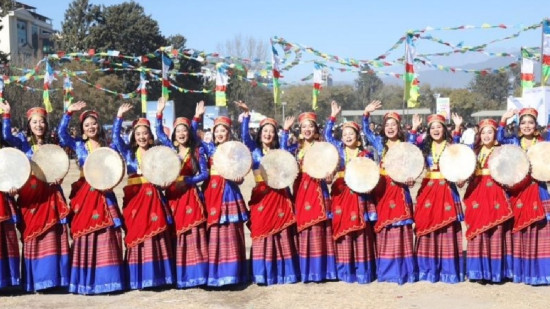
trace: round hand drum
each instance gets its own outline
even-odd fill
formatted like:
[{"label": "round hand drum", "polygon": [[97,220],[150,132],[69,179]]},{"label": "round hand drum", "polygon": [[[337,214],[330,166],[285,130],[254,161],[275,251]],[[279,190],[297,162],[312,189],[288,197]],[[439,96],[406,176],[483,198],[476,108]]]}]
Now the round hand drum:
[{"label": "round hand drum", "polygon": [[213,167],[224,179],[233,180],[245,177],[251,169],[252,163],[252,157],[248,147],[242,143],[237,141],[228,141],[217,146],[216,150],[213,157]]},{"label": "round hand drum", "polygon": [[550,154],[550,142],[538,142],[538,143],[530,147],[527,153],[527,155],[531,164],[531,176],[538,181],[542,181],[546,182],[550,181],[550,166],[549,162]]},{"label": "round hand drum", "polygon": [[488,160],[489,171],[494,180],[503,185],[510,187],[521,183],[529,173],[530,165],[527,155],[520,146],[513,145],[503,145],[495,148]]},{"label": "round hand drum", "polygon": [[446,147],[439,161],[439,166],[442,174],[449,182],[457,182],[466,180],[472,175],[475,170],[476,164],[476,155],[470,147],[462,144],[454,144]]},{"label": "round hand drum", "polygon": [[34,175],[43,182],[50,183],[54,183],[58,180],[63,179],[69,171],[69,159],[65,151],[60,146],[52,144],[46,144],[41,146],[34,153],[31,160],[31,168]]},{"label": "round hand drum", "polygon": [[347,163],[345,173],[344,179],[347,185],[354,191],[360,193],[367,193],[373,190],[378,183],[380,176],[379,169],[379,165],[371,159],[364,157],[356,157]]},{"label": "round hand drum", "polygon": [[142,166],[141,168],[143,176],[152,184],[164,187],[168,186],[176,180],[181,170],[181,162],[176,152],[171,148],[164,146],[156,146],[149,149],[143,154],[142,161]]},{"label": "round hand drum", "polygon": [[0,151],[0,192],[8,192],[11,188],[19,189],[26,183],[30,176],[31,172],[31,165],[25,154],[21,151],[15,148],[2,148]]},{"label": "round hand drum", "polygon": [[307,151],[303,160],[303,171],[313,178],[318,179],[325,179],[327,176],[335,171],[338,165],[339,159],[339,155],[335,146],[327,142],[315,142]]},{"label": "round hand drum", "polygon": [[272,149],[262,159],[260,165],[260,172],[264,180],[268,186],[274,189],[280,189],[288,187],[292,185],[298,174],[298,166],[294,156],[285,150],[279,149]]},{"label": "round hand drum", "polygon": [[89,154],[84,164],[83,169],[84,175],[90,186],[98,190],[110,190],[117,186],[123,179],[125,172],[125,164],[121,156],[113,149],[106,147],[102,147],[95,150]]},{"label": "round hand drum", "polygon": [[405,183],[410,179],[415,179],[419,177],[424,168],[424,158],[420,149],[416,146],[410,143],[402,142],[391,147],[384,158],[384,167],[389,176],[396,182]]}]

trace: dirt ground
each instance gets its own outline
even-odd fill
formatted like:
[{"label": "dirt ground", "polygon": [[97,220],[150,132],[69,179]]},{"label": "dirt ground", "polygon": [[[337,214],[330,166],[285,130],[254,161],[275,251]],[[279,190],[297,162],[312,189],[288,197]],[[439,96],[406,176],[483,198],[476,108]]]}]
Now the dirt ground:
[{"label": "dirt ground", "polygon": [[[14,292],[0,292],[0,308],[136,308],[199,308],[203,309],[246,308],[373,308],[447,308],[451,309],[458,308],[486,309],[548,308],[550,304],[550,287],[533,287],[521,284],[508,283],[499,285],[485,285],[467,282],[452,285],[450,284],[421,282],[399,286],[395,284],[375,282],[367,285],[351,284],[339,282],[329,282],[318,284],[296,284],[265,287],[253,285],[235,287],[228,289],[215,289],[197,288],[184,290],[168,289],[126,292],[112,295],[88,296],[73,295],[60,292],[52,292],[37,294],[25,294]],[[73,160],[70,171],[63,184],[64,191],[68,195],[71,183],[78,177],[78,171]],[[241,188],[247,201],[254,181],[249,176]],[[123,182],[115,191],[121,204]],[[246,242],[250,246],[250,238]]]}]

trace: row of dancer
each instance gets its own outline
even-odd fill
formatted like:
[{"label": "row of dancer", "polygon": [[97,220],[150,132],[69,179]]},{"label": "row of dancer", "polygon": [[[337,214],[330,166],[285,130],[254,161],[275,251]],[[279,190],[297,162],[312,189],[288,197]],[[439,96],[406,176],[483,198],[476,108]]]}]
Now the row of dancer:
[{"label": "row of dancer", "polygon": [[[465,276],[461,255],[462,233],[459,222],[463,217],[456,185],[445,181],[438,172],[438,159],[452,136],[445,129],[443,117],[436,115],[428,117],[428,138],[422,143],[429,171],[422,183],[414,210],[407,184],[394,183],[383,170],[383,157],[389,148],[405,139],[400,129],[401,117],[396,113],[385,114],[383,135],[377,137],[368,130],[369,114],[381,106],[379,101],[365,107],[362,130],[382,158],[381,181],[369,195],[353,193],[341,179],[347,162],[357,156],[373,156],[361,147],[359,137],[361,126],[353,122],[344,123],[341,142],[333,139],[331,131],[340,109],[335,102],[325,130],[325,139],[338,147],[341,159],[338,173],[319,181],[301,172],[291,194],[289,189],[273,190],[266,185],[257,170],[262,156],[270,150],[280,147],[295,153],[299,164],[310,146],[321,138],[315,113],[300,114],[300,143],[294,148],[288,145],[288,133],[294,119],[286,119],[280,146],[275,119],[264,120],[255,141],[248,135],[249,116],[245,117],[242,126],[242,140],[252,150],[256,183],[247,209],[237,185],[243,180],[226,181],[213,169],[211,159],[218,145],[230,139],[231,121],[226,116],[215,119],[213,143],[201,143],[195,133],[205,106],[198,105],[195,119],[177,118],[171,140],[162,131],[162,111],[165,103],[160,99],[156,129],[161,144],[175,148],[182,159],[181,177],[163,193],[140,175],[141,156],[153,143],[152,127],[146,119],[136,119],[129,146],[120,137],[123,115],[132,108],[126,104],[120,107],[113,129],[114,147],[125,157],[129,179],[125,189],[121,215],[113,193],[93,190],[82,176],[72,187],[69,209],[59,185],[48,185],[33,177],[18,193],[17,210],[13,198],[3,193],[1,217],[2,246],[0,287],[19,284],[19,256],[14,225],[20,210],[23,247],[22,280],[24,290],[33,291],[68,285],[70,292],[85,294],[105,293],[129,288],[137,289],[175,283],[179,287],[235,284],[248,282],[243,223],[249,220],[252,239],[252,278],[255,283],[266,284],[335,280],[365,283],[375,280],[403,283],[419,280],[461,282]],[[468,246],[468,260],[466,274],[469,279],[499,282],[507,279],[530,284],[548,284],[547,214],[548,196],[544,183],[527,181],[529,190],[507,191],[493,181],[487,171],[487,158],[498,143],[517,143],[526,148],[540,139],[536,126],[536,110],[529,109],[520,111],[521,138],[505,137],[503,125],[490,120],[482,120],[476,150],[479,165],[474,177],[470,180],[465,197]],[[71,114],[84,108],[86,103],[72,104],[58,128],[62,144],[75,149],[81,166],[90,152],[105,144],[96,112],[86,111],[80,115],[82,139],[71,138],[67,131]],[[40,145],[46,143],[47,129],[46,112],[39,107],[28,111],[28,138],[11,136],[9,104],[4,104],[3,138],[7,143],[22,150],[30,157]],[[415,117],[409,141],[415,141],[415,130],[421,123],[420,117]],[[69,254],[68,229],[68,217],[74,244]],[[124,259],[121,228],[125,229],[126,254]],[[417,242],[413,248],[413,221],[416,225]],[[239,105],[247,115],[249,109],[242,101]],[[455,124],[458,128],[462,119],[456,115]],[[195,185],[203,181],[203,191]],[[329,195],[327,183],[333,184]]]}]

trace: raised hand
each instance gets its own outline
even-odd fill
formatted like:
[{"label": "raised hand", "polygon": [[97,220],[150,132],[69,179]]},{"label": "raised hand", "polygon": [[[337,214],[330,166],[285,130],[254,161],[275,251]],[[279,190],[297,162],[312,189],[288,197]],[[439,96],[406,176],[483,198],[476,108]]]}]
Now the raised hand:
[{"label": "raised hand", "polygon": [[67,109],[68,112],[74,112],[79,111],[86,107],[86,102],[82,101],[78,101],[78,102],[71,104]]},{"label": "raised hand", "polygon": [[510,118],[517,114],[517,110],[515,109],[511,109],[507,111],[502,115],[501,122],[505,122]]},{"label": "raised hand", "polygon": [[164,109],[165,109],[166,104],[166,100],[165,98],[161,96],[158,100],[157,107],[157,114],[162,114]]},{"label": "raised hand", "polygon": [[337,102],[333,100],[331,103],[331,117],[337,117],[338,115],[341,111],[341,106],[339,106]]},{"label": "raised hand", "polygon": [[241,100],[237,101],[234,101],[234,102],[237,106],[239,108],[245,113],[249,113],[249,109],[245,102]]},{"label": "raised hand", "polygon": [[374,100],[367,105],[364,110],[364,114],[371,113],[380,108],[382,105],[381,101],[377,100]]},{"label": "raised hand", "polygon": [[129,103],[123,103],[119,108],[117,113],[117,117],[120,118],[124,117],[125,114],[133,108],[133,106]]},{"label": "raised hand", "polygon": [[418,114],[414,114],[412,118],[412,130],[416,131],[422,123],[422,119]]},{"label": "raised hand", "polygon": [[11,109],[9,102],[6,100],[3,101],[5,102],[0,102],[0,109],[1,109],[5,112],[3,113],[9,114]]},{"label": "raised hand", "polygon": [[197,103],[195,111],[195,118],[198,118],[202,116],[205,112],[204,100],[203,102],[201,99],[201,101]]},{"label": "raised hand", "polygon": [[289,116],[284,120],[283,129],[286,131],[290,130],[295,120],[295,117],[293,116]]},{"label": "raised hand", "polygon": [[452,118],[453,122],[455,125],[455,131],[459,131],[463,122],[463,118],[461,116],[456,113],[452,113]]}]

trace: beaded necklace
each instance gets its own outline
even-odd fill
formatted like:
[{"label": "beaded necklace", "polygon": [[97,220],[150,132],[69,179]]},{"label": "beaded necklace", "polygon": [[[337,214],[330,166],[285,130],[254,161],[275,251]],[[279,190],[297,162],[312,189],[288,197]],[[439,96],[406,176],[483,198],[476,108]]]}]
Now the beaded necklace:
[{"label": "beaded necklace", "polygon": [[359,152],[359,148],[351,149],[347,147],[345,147],[345,162],[346,164],[354,158],[358,156]]},{"label": "beaded necklace", "polygon": [[141,173],[142,157],[141,148],[138,148],[136,151],[136,157],[138,165],[137,172],[138,174],[142,174]]},{"label": "beaded necklace", "polygon": [[441,151],[438,153],[437,154],[436,143],[434,142],[432,142],[431,149],[431,153],[433,161],[433,168],[438,169],[438,165],[440,158],[446,147],[447,143],[447,141],[444,141],[442,144]]},{"label": "beaded necklace", "polygon": [[489,147],[491,148],[485,148],[487,147],[483,146],[480,151],[478,155],[478,168],[481,169],[485,166],[485,163],[486,161],[493,151],[495,147],[493,146]]},{"label": "beaded necklace", "polygon": [[527,145],[527,139],[525,138],[521,138],[520,142],[521,146],[522,149],[526,151],[532,146],[536,144],[537,143],[537,139],[535,138],[533,138],[530,144],[531,145]]},{"label": "beaded necklace", "polygon": [[[305,154],[309,148],[313,146],[315,142],[316,141],[314,141],[309,144],[304,144],[304,148],[303,146],[299,151],[297,156],[298,158],[298,160],[302,160],[304,158]],[[305,145],[310,145],[306,147]],[[305,143],[307,143],[306,141]]]}]

